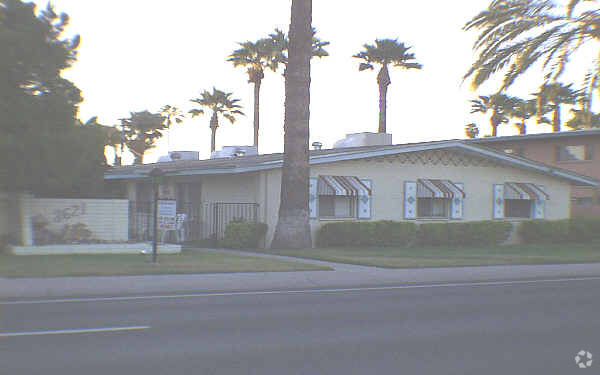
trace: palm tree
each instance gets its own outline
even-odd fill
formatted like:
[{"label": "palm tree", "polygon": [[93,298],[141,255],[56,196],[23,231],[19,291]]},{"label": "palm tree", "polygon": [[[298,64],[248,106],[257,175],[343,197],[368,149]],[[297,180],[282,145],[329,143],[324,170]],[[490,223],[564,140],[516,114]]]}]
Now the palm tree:
[{"label": "palm tree", "polygon": [[168,150],[170,150],[170,127],[174,124],[181,124],[185,116],[176,106],[166,105],[161,108],[161,115],[165,118],[167,133]]},{"label": "palm tree", "polygon": [[[480,52],[478,57],[464,77],[465,79],[472,76],[472,87],[476,88],[496,73],[504,73],[504,79],[500,90],[507,88],[520,76],[539,61],[542,65],[547,82],[554,82],[561,76],[574,53],[585,46],[596,45],[600,38],[600,9],[591,9],[589,2],[599,4],[600,0],[569,0],[567,5],[547,0],[492,0],[488,8],[477,15],[464,26],[463,30],[481,30],[473,49]],[[600,65],[590,59],[586,76],[586,82],[591,83],[597,81],[600,74]],[[582,70],[579,64],[576,69]]]},{"label": "palm tree", "polygon": [[[245,115],[241,110],[242,106],[238,105],[239,99],[232,99],[233,94],[218,90],[213,87],[213,92],[211,93],[205,90],[201,93],[201,97],[192,99],[190,101],[199,105],[212,111],[212,114],[210,122],[211,136],[211,152],[215,152],[216,131],[219,126],[219,115],[229,120],[232,124],[235,123],[237,115]],[[194,117],[205,113],[203,109],[193,109],[188,112]]]},{"label": "palm tree", "polygon": [[471,108],[471,113],[486,113],[490,110],[492,112],[490,119],[490,123],[492,130],[492,136],[497,136],[497,129],[500,124],[508,122],[507,109],[510,106],[511,98],[503,94],[496,94],[489,96],[479,96],[479,99],[471,100],[472,105]]},{"label": "palm tree", "polygon": [[313,31],[311,26],[312,20],[312,0],[292,0],[289,48],[289,60],[286,68],[285,81],[286,96],[285,100],[284,141],[284,157],[282,171],[280,202],[278,221],[271,245],[272,248],[310,248],[312,244],[308,210],[309,170],[308,144],[309,138],[310,71],[311,50]]},{"label": "palm tree", "polygon": [[527,100],[515,97],[512,100],[511,106],[508,109],[508,117],[513,118],[521,120],[513,125],[519,130],[519,135],[524,135],[527,133],[526,126],[526,121],[532,117],[536,115],[537,111],[536,100],[534,99]]},{"label": "palm tree", "polygon": [[564,85],[558,82],[547,84],[543,84],[539,92],[532,94],[537,97],[537,111],[540,115],[546,108],[546,112],[553,112],[552,121],[540,117],[540,122],[549,123],[553,126],[553,132],[559,132],[561,129],[561,104],[568,104],[572,105],[576,104],[580,95],[578,91],[571,89],[572,84]]},{"label": "palm tree", "polygon": [[479,134],[479,130],[476,124],[474,123],[470,123],[465,126],[465,134],[468,138],[472,139],[476,138]]},{"label": "palm tree", "polygon": [[[270,44],[269,50],[273,53],[271,63],[273,64],[274,70],[277,70],[279,63],[287,67],[288,61],[289,40],[287,35],[282,31],[278,29],[275,29],[274,33],[270,34],[268,40]],[[327,41],[323,41],[318,37],[316,36],[317,32],[316,28],[312,28],[312,45],[311,58],[316,57],[320,58],[329,56],[329,54],[325,48],[331,43]]]},{"label": "palm tree", "polygon": [[275,71],[277,68],[277,63],[274,58],[275,52],[272,44],[269,39],[264,38],[254,42],[248,41],[240,44],[241,48],[234,51],[227,60],[233,63],[234,67],[242,66],[247,68],[248,78],[248,82],[254,84],[254,145],[258,150],[259,128],[260,89],[262,80],[264,77],[264,70],[268,68]]},{"label": "palm tree", "polygon": [[572,109],[571,108],[572,116],[565,124],[568,127],[575,130],[580,130],[594,128],[600,128],[600,114],[588,111]]},{"label": "palm tree", "polygon": [[165,119],[160,113],[153,113],[146,111],[131,113],[130,118],[121,120],[121,125],[123,129],[123,134],[127,147],[134,155],[134,164],[142,164],[144,155],[149,150],[156,146],[155,141],[163,136],[162,131],[166,128],[165,123]]},{"label": "palm tree", "polygon": [[374,70],[373,64],[380,64],[381,68],[377,76],[377,82],[379,86],[380,97],[379,102],[379,133],[386,133],[386,116],[387,88],[391,83],[388,68],[389,64],[405,69],[421,69],[422,65],[413,61],[415,58],[414,54],[407,51],[412,47],[408,47],[396,39],[377,39],[374,45],[364,44],[364,50],[353,56],[353,57],[365,60],[359,66],[359,72],[367,69]]}]

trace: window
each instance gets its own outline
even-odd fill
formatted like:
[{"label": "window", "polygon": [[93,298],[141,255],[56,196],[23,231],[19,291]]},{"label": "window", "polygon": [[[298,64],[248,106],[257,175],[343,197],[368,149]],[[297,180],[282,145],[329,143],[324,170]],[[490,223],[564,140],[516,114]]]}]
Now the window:
[{"label": "window", "polygon": [[568,146],[557,146],[556,157],[556,161],[576,161],[593,160],[593,148],[589,145],[570,145]]},{"label": "window", "polygon": [[319,198],[319,217],[326,218],[353,218],[357,216],[357,196],[320,195]]},{"label": "window", "polygon": [[449,218],[450,199],[448,198],[417,198],[417,212],[419,218]]},{"label": "window", "polygon": [[504,203],[505,205],[504,207],[505,211],[504,216],[508,218],[531,218],[533,210],[532,207],[532,200],[518,199],[505,199]]},{"label": "window", "polygon": [[573,198],[573,204],[576,206],[592,206],[594,202],[593,197],[576,197],[578,198]]}]

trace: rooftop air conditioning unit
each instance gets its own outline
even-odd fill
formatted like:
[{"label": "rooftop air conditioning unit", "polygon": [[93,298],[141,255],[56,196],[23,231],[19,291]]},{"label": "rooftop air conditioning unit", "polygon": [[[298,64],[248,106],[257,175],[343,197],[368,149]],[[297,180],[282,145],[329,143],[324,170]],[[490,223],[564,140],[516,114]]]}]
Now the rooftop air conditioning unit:
[{"label": "rooftop air conditioning unit", "polygon": [[223,146],[222,151],[216,151],[211,153],[211,159],[218,158],[227,158],[249,156],[253,156],[258,154],[256,146]]},{"label": "rooftop air conditioning unit", "polygon": [[392,135],[385,133],[375,133],[365,132],[363,133],[359,133],[347,134],[345,139],[340,140],[336,142],[333,147],[334,148],[359,147],[364,146],[371,146],[392,145]]},{"label": "rooftop air conditioning unit", "polygon": [[199,160],[199,152],[197,151],[170,151],[168,155],[164,156],[161,156],[158,160],[158,162],[169,162],[183,160]]}]

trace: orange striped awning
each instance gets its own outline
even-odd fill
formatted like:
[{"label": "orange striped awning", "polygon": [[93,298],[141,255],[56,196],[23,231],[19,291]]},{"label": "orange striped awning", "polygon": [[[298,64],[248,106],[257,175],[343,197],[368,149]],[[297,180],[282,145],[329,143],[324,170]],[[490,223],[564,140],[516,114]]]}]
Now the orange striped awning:
[{"label": "orange striped awning", "polygon": [[542,201],[550,199],[549,195],[539,186],[535,184],[531,183],[505,182],[504,195],[504,199],[514,199],[531,200]]},{"label": "orange striped awning", "polygon": [[366,195],[369,196],[372,194],[371,189],[361,182],[359,178],[354,176],[334,176],[322,175],[318,177],[317,190],[319,195],[360,196]]},{"label": "orange striped awning", "polygon": [[417,198],[466,198],[464,191],[450,180],[434,179],[417,179]]}]

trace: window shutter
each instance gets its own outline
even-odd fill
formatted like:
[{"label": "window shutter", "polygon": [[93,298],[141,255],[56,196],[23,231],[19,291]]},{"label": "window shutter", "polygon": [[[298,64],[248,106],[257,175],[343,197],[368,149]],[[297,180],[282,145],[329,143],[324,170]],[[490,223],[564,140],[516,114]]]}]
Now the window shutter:
[{"label": "window shutter", "polygon": [[417,182],[405,181],[404,186],[404,219],[416,219],[417,213]]},{"label": "window shutter", "polygon": [[312,218],[316,218],[317,216],[318,203],[317,186],[318,179],[316,178],[311,178],[313,177],[309,178],[309,217]]},{"label": "window shutter", "polygon": [[504,219],[504,184],[495,184],[493,192],[493,219]]},{"label": "window shutter", "polygon": [[[463,217],[463,213],[464,199],[461,197],[456,197],[452,200],[450,217],[453,219],[462,219]],[[462,183],[455,183],[455,185],[464,191],[464,184]]]},{"label": "window shutter", "polygon": [[360,195],[356,198],[358,198],[358,219],[370,219],[372,215],[372,198],[373,194],[372,185],[372,180],[361,180],[361,182],[371,190],[371,196],[367,195]]},{"label": "window shutter", "polygon": [[[544,219],[545,217],[545,201],[543,200],[537,200],[533,201],[533,218],[536,219]],[[545,191],[545,187],[543,186],[538,186],[541,190]]]}]

